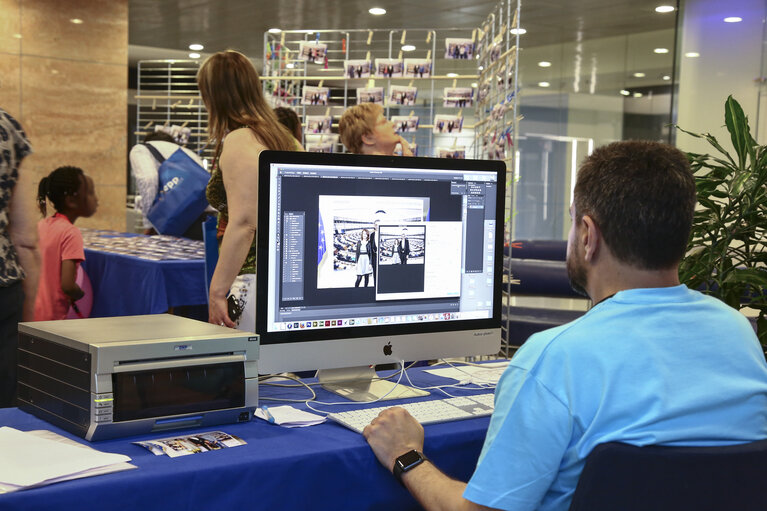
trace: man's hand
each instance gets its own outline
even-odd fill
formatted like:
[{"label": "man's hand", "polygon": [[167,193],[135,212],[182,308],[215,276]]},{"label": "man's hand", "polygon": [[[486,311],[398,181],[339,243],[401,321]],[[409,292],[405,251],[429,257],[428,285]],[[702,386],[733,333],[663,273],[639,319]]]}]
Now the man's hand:
[{"label": "man's hand", "polygon": [[424,434],[423,427],[404,409],[400,407],[394,407],[382,411],[363,431],[363,435],[368,442],[377,458],[387,470],[391,471],[397,458],[413,449],[423,452]]}]

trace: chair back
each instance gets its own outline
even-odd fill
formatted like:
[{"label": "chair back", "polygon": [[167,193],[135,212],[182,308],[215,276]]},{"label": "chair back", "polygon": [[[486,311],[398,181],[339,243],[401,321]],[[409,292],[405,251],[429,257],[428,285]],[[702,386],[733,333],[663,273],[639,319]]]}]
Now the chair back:
[{"label": "chair back", "polygon": [[588,456],[573,497],[569,511],[648,511],[677,511],[684,510],[707,511],[762,511],[767,509],[767,439],[757,442],[726,446],[704,447],[637,446],[616,442],[598,445]]}]

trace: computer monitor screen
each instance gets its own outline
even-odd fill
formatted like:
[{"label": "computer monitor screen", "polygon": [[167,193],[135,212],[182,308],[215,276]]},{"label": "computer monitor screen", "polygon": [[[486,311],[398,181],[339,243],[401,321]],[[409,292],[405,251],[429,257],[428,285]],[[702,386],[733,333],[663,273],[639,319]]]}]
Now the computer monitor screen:
[{"label": "computer monitor screen", "polygon": [[369,366],[382,363],[498,353],[500,346],[502,256],[505,165],[497,161],[488,161],[265,151],[260,155],[256,327],[261,343],[259,373]]}]

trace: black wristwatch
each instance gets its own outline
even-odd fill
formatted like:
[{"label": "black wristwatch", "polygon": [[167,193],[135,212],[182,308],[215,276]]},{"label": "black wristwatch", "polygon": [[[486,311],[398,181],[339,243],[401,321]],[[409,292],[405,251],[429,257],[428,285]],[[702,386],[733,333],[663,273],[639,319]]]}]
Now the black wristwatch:
[{"label": "black wristwatch", "polygon": [[428,459],[420,451],[412,450],[398,457],[395,462],[392,472],[398,482],[404,486],[402,479],[403,474],[416,467]]}]

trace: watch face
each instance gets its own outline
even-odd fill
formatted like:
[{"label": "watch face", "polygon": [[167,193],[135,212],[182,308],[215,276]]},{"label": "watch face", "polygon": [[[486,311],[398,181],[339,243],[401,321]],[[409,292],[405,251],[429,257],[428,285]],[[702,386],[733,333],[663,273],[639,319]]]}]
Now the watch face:
[{"label": "watch face", "polygon": [[411,467],[418,464],[423,461],[422,456],[416,450],[412,450],[397,458],[397,462],[400,466],[405,471]]}]

